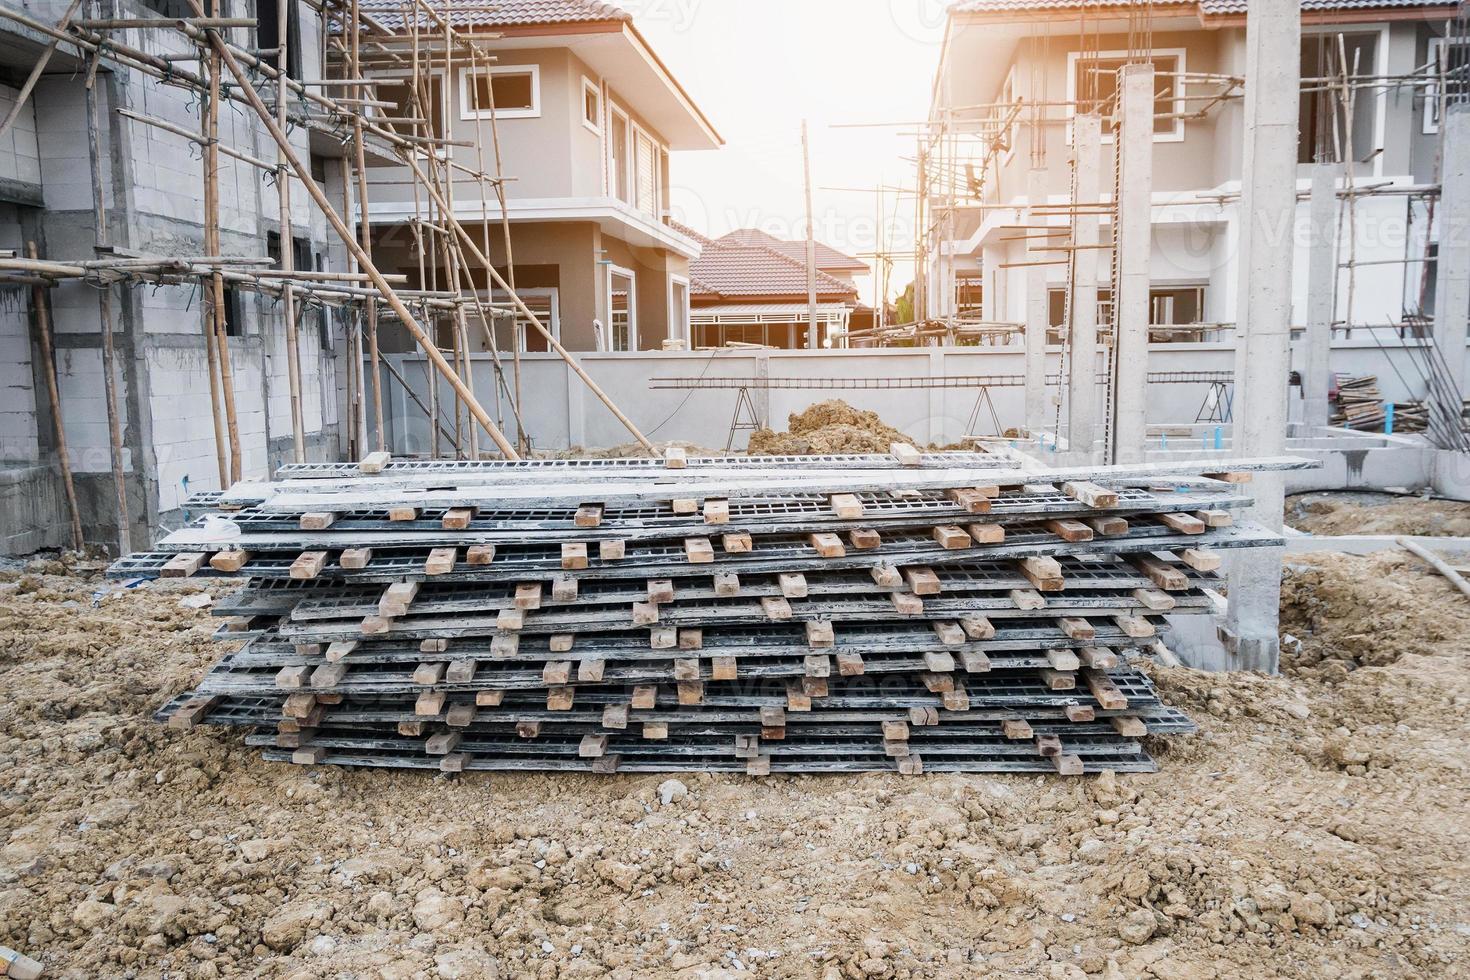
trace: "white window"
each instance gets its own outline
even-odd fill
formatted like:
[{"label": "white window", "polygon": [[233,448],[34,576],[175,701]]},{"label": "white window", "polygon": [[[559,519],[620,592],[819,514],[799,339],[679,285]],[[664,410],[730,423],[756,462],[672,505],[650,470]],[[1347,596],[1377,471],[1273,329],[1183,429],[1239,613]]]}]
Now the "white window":
[{"label": "white window", "polygon": [[[1446,45],[1448,38],[1434,37],[1429,40],[1427,52],[1427,63],[1430,80],[1424,86],[1424,103],[1422,119],[1422,134],[1437,134],[1440,130],[1440,76],[1453,68],[1463,73],[1470,62],[1470,37],[1458,37]],[[1447,56],[1452,56],[1452,62],[1446,63]]]},{"label": "white window", "polygon": [[635,125],[634,166],[636,178],[634,208],[656,218],[658,209],[657,193],[658,187],[657,172],[657,145],[650,135]]},{"label": "white window", "polygon": [[632,270],[616,266],[609,266],[607,304],[610,319],[607,328],[606,350],[614,351],[636,351],[638,347],[636,320],[636,276]]},{"label": "white window", "polygon": [[598,85],[584,75],[582,79],[582,125],[595,134],[600,135],[602,130],[602,112],[601,93]]},{"label": "white window", "polygon": [[541,116],[539,65],[499,65],[478,70],[462,69],[459,74],[460,118],[466,120],[491,118],[492,114],[498,119],[532,118]]},{"label": "white window", "polygon": [[998,127],[1004,125],[1004,129],[997,134],[1003,142],[1002,161],[1008,164],[1014,155],[1020,128],[1018,123],[1019,113],[1015,105],[1020,101],[1015,90],[1016,69],[1013,65],[1002,87],[1000,102],[995,111],[995,122]]},{"label": "white window", "polygon": [[669,339],[684,341],[687,349],[689,347],[690,333],[689,280],[681,276],[672,276],[670,280],[669,307]]},{"label": "white window", "polygon": [[631,183],[629,123],[627,116],[613,104],[609,119],[611,130],[609,141],[610,149],[610,173],[613,196],[626,203],[631,203],[632,197]]},{"label": "white window", "polygon": [[[1084,56],[1079,52],[1069,52],[1068,57],[1068,87],[1069,117],[1079,108],[1090,107],[1106,116],[1117,112],[1116,99],[1119,69],[1133,60],[1126,51],[1106,51]],[[1183,140],[1185,105],[1180,77],[1185,71],[1185,50],[1181,48],[1152,50],[1147,59],[1155,69],[1154,142],[1174,142]],[[1112,142],[1111,129],[1104,121],[1103,143]]]}]

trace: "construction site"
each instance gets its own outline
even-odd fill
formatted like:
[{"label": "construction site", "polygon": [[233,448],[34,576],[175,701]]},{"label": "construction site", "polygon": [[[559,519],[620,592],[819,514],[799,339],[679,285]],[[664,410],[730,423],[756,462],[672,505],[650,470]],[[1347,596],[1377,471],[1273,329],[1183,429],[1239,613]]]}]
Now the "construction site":
[{"label": "construction site", "polygon": [[[1470,8],[1425,0],[964,0],[930,5],[810,0],[843,28],[800,43],[833,53],[818,92],[801,75],[725,86],[783,13],[773,0],[731,10],[655,0],[0,0],[0,728],[0,977],[637,977],[1440,978],[1470,973],[1470,691],[1465,634],[1470,595]],[[832,187],[834,131],[891,151],[870,188]],[[698,159],[732,153],[802,173],[791,188],[750,166],[741,187],[700,188]],[[814,195],[878,214],[872,240],[819,240]],[[758,224],[686,202],[732,193],[773,210],[789,191],[802,214]],[[900,117],[867,116],[856,75],[884,78],[919,95]],[[856,35],[896,39],[886,68],[835,56]],[[793,105],[744,117],[783,84]],[[904,24],[932,8],[932,31],[903,41]],[[797,116],[800,144],[762,140]]]}]

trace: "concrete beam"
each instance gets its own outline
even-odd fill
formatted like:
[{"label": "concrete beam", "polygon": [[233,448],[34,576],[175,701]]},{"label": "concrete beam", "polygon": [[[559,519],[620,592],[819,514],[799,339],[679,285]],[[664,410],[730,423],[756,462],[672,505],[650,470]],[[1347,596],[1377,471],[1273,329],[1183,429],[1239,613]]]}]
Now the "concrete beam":
[{"label": "concrete beam", "polygon": [[1441,356],[1444,382],[1434,394],[1434,401],[1447,421],[1460,425],[1461,405],[1456,402],[1466,394],[1465,362],[1467,323],[1470,318],[1470,103],[1461,102],[1450,106],[1445,111],[1441,128],[1443,143],[1441,154],[1443,165],[1434,316],[1434,345]]},{"label": "concrete beam", "polygon": [[[1101,218],[1093,212],[1074,216],[1073,280],[1070,307],[1070,356],[1068,364],[1068,433],[1069,459],[1079,463],[1091,461],[1094,441],[1097,394],[1096,386],[1097,334],[1097,276]],[[1100,199],[1100,166],[1101,120],[1097,114],[1078,114],[1073,121],[1073,203],[1093,210]]]},{"label": "concrete beam", "polygon": [[1150,63],[1125,65],[1120,71],[1119,96],[1122,122],[1117,147],[1119,178],[1118,223],[1115,229],[1117,274],[1114,320],[1115,366],[1111,459],[1114,463],[1139,462],[1145,454],[1150,307],[1151,211],[1155,98],[1154,66]]},{"label": "concrete beam", "polygon": [[[1237,357],[1234,449],[1239,456],[1278,455],[1285,451],[1297,154],[1298,99],[1282,97],[1282,93],[1295,93],[1300,87],[1300,9],[1297,0],[1250,0],[1247,15],[1242,195],[1238,212],[1241,231],[1237,310],[1241,342]],[[1282,549],[1255,549],[1232,557],[1229,579],[1229,600],[1224,639],[1238,669],[1276,672],[1279,667],[1279,617]],[[1284,482],[1279,474],[1263,474],[1251,484],[1255,501],[1251,518],[1271,530],[1283,527]]]},{"label": "concrete beam", "polygon": [[[1026,269],[1025,352],[1025,423],[1029,436],[1039,439],[1051,414],[1047,411],[1045,347],[1049,316],[1045,267],[1033,266]],[[1041,223],[1034,207],[1046,201],[1046,168],[1033,168],[1028,171],[1027,184],[1028,202],[1031,206],[1026,223],[1031,226]],[[1033,227],[1027,234],[1037,234]]]},{"label": "concrete beam", "polygon": [[1328,392],[1329,388],[1331,326],[1334,320],[1338,281],[1336,176],[1339,168],[1336,164],[1318,163],[1313,167],[1309,213],[1310,234],[1305,347],[1301,375],[1304,400],[1304,422],[1309,427],[1323,427],[1329,424]]}]

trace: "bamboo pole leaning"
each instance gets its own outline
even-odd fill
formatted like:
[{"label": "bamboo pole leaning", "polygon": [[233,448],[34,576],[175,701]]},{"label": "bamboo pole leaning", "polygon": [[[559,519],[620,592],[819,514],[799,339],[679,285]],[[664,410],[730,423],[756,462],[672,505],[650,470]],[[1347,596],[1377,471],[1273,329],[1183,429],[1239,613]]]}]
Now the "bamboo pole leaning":
[{"label": "bamboo pole leaning", "polygon": [[[45,286],[35,285],[32,290],[33,307],[39,334],[43,366],[53,423],[57,455],[69,512],[73,546],[74,550],[81,551],[84,545],[79,509],[70,462],[59,396],[48,302]],[[39,258],[35,241],[27,241],[27,255],[33,260]]]}]

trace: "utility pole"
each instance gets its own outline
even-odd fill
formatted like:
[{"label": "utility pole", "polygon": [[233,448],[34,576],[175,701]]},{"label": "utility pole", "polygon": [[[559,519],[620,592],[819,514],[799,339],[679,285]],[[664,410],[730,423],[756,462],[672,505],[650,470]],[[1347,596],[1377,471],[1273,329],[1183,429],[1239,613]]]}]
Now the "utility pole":
[{"label": "utility pole", "polygon": [[814,222],[812,200],[808,133],[807,120],[802,121],[802,146],[805,200],[807,223],[806,248],[806,266],[809,319],[807,347],[813,350],[818,349],[818,320],[815,255]]}]

